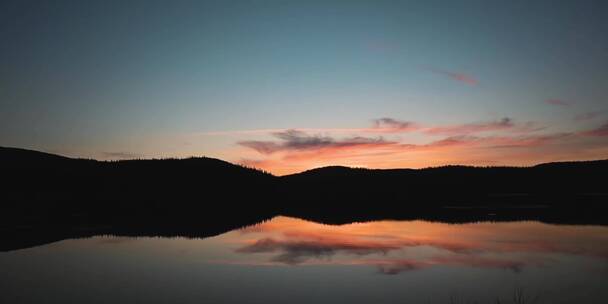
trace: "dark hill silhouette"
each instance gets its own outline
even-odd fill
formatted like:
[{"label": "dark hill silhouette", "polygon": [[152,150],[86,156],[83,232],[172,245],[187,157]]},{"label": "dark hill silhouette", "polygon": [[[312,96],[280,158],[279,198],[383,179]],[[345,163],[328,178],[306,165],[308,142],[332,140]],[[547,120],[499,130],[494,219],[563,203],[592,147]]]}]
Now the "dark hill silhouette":
[{"label": "dark hill silhouette", "polygon": [[73,204],[73,210],[86,210],[96,202],[102,202],[104,207],[129,208],[139,205],[162,207],[158,204],[169,200],[174,207],[182,204],[202,204],[215,195],[220,195],[227,199],[247,193],[253,197],[260,194],[276,177],[262,171],[246,168],[216,159],[208,158],[108,161],[99,161],[87,159],[74,159],[26,150],[7,148],[0,148],[0,167],[5,177],[6,193],[14,208],[24,210],[28,203],[34,203],[36,208],[61,209],[68,203]]},{"label": "dark hill silhouette", "polygon": [[[348,217],[352,214],[363,214],[380,218],[387,214],[399,214],[404,210],[410,213],[424,214],[426,218],[442,214],[436,208],[449,209],[451,214],[464,213],[469,215],[479,213],[505,215],[509,214],[513,217],[536,214],[550,221],[564,221],[579,216],[594,216],[595,211],[606,207],[608,203],[608,188],[605,181],[608,180],[608,160],[595,161],[552,163],[528,167],[479,167],[449,166],[416,170],[408,169],[356,169],[341,167],[330,167],[311,170],[283,177],[282,182],[289,186],[281,187],[284,196],[292,199],[294,215],[305,215],[309,217],[330,217],[340,222],[342,215]],[[550,219],[548,218],[556,209],[560,211]]]},{"label": "dark hill silhouette", "polygon": [[70,237],[109,233],[121,235],[176,235],[202,237],[216,234],[282,214],[329,223],[339,223],[380,219],[420,219],[456,222],[487,220],[537,220],[554,223],[607,224],[608,160],[552,163],[528,167],[479,167],[451,166],[422,169],[360,169],[335,166],[315,169],[296,174],[279,177],[257,170],[210,158],[103,161],[70,158],[35,151],[12,148],[0,148],[0,171],[2,175],[2,203],[0,215],[0,249],[20,248]]}]

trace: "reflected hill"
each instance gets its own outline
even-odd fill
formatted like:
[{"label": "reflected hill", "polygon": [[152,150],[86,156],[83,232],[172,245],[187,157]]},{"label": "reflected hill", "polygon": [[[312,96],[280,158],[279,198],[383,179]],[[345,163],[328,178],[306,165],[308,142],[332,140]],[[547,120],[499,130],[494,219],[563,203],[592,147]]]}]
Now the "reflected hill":
[{"label": "reflected hill", "polygon": [[531,167],[477,167],[451,166],[423,169],[395,169],[385,170],[326,167],[280,177],[261,171],[210,158],[104,161],[70,158],[35,151],[12,148],[0,148],[0,171],[3,175],[2,200],[0,219],[1,250],[27,247],[65,238],[100,234],[178,236],[204,237],[214,235],[280,215],[290,216],[333,224],[384,219],[419,219],[448,222],[535,220],[552,223],[608,225],[608,189],[605,184],[608,179],[608,160],[543,164]]}]

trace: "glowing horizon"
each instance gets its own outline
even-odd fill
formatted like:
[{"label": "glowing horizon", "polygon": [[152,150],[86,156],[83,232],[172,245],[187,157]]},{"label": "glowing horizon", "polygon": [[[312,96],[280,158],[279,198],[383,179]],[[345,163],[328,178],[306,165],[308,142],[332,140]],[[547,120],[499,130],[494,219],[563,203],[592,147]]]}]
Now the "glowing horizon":
[{"label": "glowing horizon", "polygon": [[53,4],[10,1],[0,4],[0,17],[7,22],[0,30],[0,65],[0,145],[38,150],[69,156],[106,160],[115,159],[207,156],[262,169],[281,175],[329,165],[375,168],[417,168],[445,165],[530,165],[545,162],[608,159],[608,36],[604,34],[606,3],[597,1],[515,3],[500,1],[425,2],[363,1],[307,1],[219,2],[213,1],[158,3],[107,1],[95,3],[68,1]]}]

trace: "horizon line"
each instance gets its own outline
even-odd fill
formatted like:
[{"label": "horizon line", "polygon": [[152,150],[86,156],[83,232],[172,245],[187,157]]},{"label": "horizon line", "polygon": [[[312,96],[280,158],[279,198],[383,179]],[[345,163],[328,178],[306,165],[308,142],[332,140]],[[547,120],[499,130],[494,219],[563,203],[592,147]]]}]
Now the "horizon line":
[{"label": "horizon line", "polygon": [[442,168],[451,167],[482,168],[533,168],[541,165],[567,163],[599,162],[604,161],[608,161],[608,158],[583,160],[565,160],[546,162],[540,162],[529,165],[470,165],[454,163],[437,166],[429,166],[417,168],[405,167],[384,168],[354,167],[342,165],[330,165],[315,167],[298,172],[285,174],[281,175],[275,174],[267,170],[253,166],[213,157],[203,156],[170,157],[156,158],[140,158],[118,159],[109,159],[105,160],[101,159],[81,157],[74,157],[38,150],[15,147],[0,146],[0,149],[19,150],[40,153],[64,158],[74,160],[86,160],[106,163],[115,162],[138,161],[186,160],[191,159],[209,159],[224,162],[233,165],[262,172],[277,177],[295,175],[321,169],[330,168],[344,168],[358,170],[378,170],[382,171],[395,170],[416,170],[414,171]]}]

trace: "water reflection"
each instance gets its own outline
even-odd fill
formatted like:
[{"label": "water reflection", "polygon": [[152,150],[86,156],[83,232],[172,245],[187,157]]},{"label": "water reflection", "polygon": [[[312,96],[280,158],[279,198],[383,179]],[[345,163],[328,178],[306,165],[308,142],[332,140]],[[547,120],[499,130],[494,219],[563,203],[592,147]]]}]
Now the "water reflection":
[{"label": "water reflection", "polygon": [[383,221],[332,226],[286,217],[278,218],[222,236],[227,242],[240,244],[234,251],[240,254],[236,260],[222,262],[258,265],[317,265],[321,264],[366,265],[374,266],[382,274],[393,274],[445,265],[504,269],[517,272],[528,266],[542,266],[559,262],[559,255],[574,255],[608,260],[608,231],[606,227],[584,226],[564,226],[550,225],[533,222],[449,224],[420,221]]},{"label": "water reflection", "polygon": [[130,237],[100,236],[60,241],[41,246],[0,253],[0,303],[329,303],[450,303],[455,296],[463,303],[511,303],[513,291],[522,287],[530,297],[540,296],[540,303],[604,303],[608,295],[604,280],[608,275],[608,227],[553,225],[532,222],[449,224],[420,221],[380,221],[332,226],[286,217],[276,217],[269,221],[208,238],[164,237]]}]

